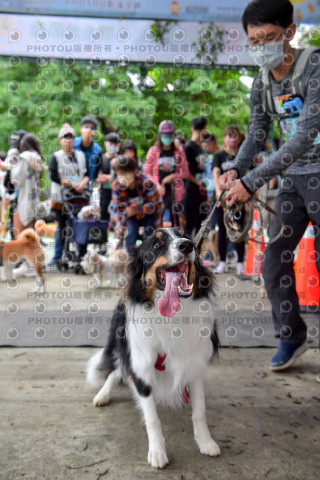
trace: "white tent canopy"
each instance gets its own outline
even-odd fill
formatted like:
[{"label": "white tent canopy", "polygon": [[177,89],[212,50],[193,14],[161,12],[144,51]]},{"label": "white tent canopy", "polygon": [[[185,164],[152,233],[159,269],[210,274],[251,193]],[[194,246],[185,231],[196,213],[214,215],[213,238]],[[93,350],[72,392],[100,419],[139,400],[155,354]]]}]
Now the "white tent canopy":
[{"label": "white tent canopy", "polygon": [[[208,67],[212,65],[229,67],[252,66],[252,62],[247,53],[246,44],[247,40],[241,24],[241,16],[248,0],[182,0],[177,1],[163,0],[159,2],[143,0],[138,1],[112,0],[31,0],[19,3],[19,13],[14,11],[15,2],[11,0],[0,0],[0,9],[7,13],[1,14],[0,45],[0,55],[14,57],[30,57],[37,58],[39,62],[45,62],[45,58],[61,58],[70,62],[74,60],[87,60],[100,64],[111,62],[126,64],[133,62],[144,63],[148,66],[164,63],[180,66],[193,64]],[[200,37],[209,40],[212,33],[209,24],[212,20],[224,33],[224,46],[217,59],[206,53],[197,56]],[[292,0],[295,5],[295,14],[298,21],[320,23],[319,0]],[[174,20],[165,35],[163,44],[155,39],[151,28],[155,19],[165,19]]]},{"label": "white tent canopy", "polygon": [[[249,2],[245,0],[193,0],[163,0],[159,1],[153,0],[49,0],[32,0],[24,1],[0,0],[0,12],[13,13],[70,16],[138,19],[151,19],[206,22],[240,22],[242,13]],[[320,10],[318,0],[290,0],[295,8],[295,21],[304,23],[315,24],[320,23]]]}]

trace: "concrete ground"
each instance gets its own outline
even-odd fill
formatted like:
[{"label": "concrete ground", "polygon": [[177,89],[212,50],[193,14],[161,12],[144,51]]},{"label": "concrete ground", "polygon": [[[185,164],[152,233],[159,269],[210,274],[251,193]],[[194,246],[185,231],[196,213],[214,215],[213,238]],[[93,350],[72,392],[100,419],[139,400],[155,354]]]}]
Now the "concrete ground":
[{"label": "concrete ground", "polygon": [[85,363],[96,349],[87,347],[73,348],[15,348],[5,347],[0,350],[1,366],[0,392],[1,409],[0,452],[1,480],[94,480],[100,478],[108,480],[138,480],[142,479],[175,480],[315,480],[319,478],[320,464],[320,384],[315,381],[320,359],[317,349],[308,350],[287,373],[271,373],[267,365],[274,348],[222,348],[219,359],[210,368],[206,386],[207,417],[211,432],[221,449],[221,457],[212,458],[201,455],[193,439],[190,407],[178,411],[159,410],[170,463],[163,471],[154,470],[147,464],[147,436],[128,389],[116,389],[111,403],[101,409],[92,406],[93,393],[85,388]]},{"label": "concrete ground", "polygon": [[[2,418],[0,433],[0,480],[120,480],[161,479],[172,480],[316,480],[320,476],[320,385],[315,379],[320,363],[318,348],[309,349],[286,373],[271,373],[268,364],[277,343],[274,338],[269,300],[259,298],[259,283],[241,281],[231,272],[217,277],[217,298],[215,313],[222,345],[220,357],[210,368],[206,386],[207,416],[211,432],[221,449],[220,458],[210,458],[200,454],[193,439],[190,406],[180,411],[160,410],[170,465],[162,471],[155,471],[147,464],[147,435],[128,389],[117,389],[110,404],[102,409],[91,406],[94,393],[85,388],[85,365],[90,356],[105,343],[112,310],[119,298],[119,290],[90,290],[90,277],[70,274],[47,273],[47,295],[37,296],[32,293],[33,279],[24,278],[15,283],[4,283],[0,300],[1,321],[0,326],[0,401]],[[304,315],[308,328],[308,336],[317,347],[319,331],[319,315]]]}]

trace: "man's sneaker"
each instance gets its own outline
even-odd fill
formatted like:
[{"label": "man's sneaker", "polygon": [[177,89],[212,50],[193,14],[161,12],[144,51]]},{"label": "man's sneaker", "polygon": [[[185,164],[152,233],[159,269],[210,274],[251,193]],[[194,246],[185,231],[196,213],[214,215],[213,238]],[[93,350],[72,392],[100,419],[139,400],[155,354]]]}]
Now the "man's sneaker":
[{"label": "man's sneaker", "polygon": [[17,267],[13,269],[12,273],[13,277],[17,278],[20,277],[24,276],[28,269],[28,266],[26,262],[25,261],[21,263],[20,266]]},{"label": "man's sneaker", "polygon": [[28,278],[31,277],[36,277],[36,273],[34,267],[31,265],[27,265],[27,270],[23,276]]},{"label": "man's sneaker", "polygon": [[12,274],[14,278],[23,277],[34,277],[36,276],[34,267],[30,265],[27,264],[27,262],[23,262],[19,267],[13,269]]},{"label": "man's sneaker", "polygon": [[221,273],[225,273],[227,270],[226,263],[223,261],[221,261],[218,266],[214,269],[214,273],[221,274]]},{"label": "man's sneaker", "polygon": [[285,341],[280,340],[279,346],[277,351],[271,360],[270,365],[271,370],[275,371],[279,371],[284,370],[291,366],[296,360],[299,357],[309,349],[310,343],[307,341],[301,344],[291,344]]},{"label": "man's sneaker", "polygon": [[239,276],[243,274],[244,270],[243,264],[238,262],[236,268],[237,275]]}]

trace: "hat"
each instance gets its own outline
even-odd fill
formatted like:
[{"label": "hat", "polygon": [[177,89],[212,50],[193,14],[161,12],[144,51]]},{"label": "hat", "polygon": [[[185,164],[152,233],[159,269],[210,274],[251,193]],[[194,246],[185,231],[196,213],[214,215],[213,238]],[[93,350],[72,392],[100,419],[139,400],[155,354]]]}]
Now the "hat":
[{"label": "hat", "polygon": [[166,136],[171,136],[174,134],[175,128],[173,122],[169,120],[165,120],[160,123],[159,128],[158,130],[159,134]]},{"label": "hat", "polygon": [[9,140],[9,144],[10,146],[18,148],[21,140],[21,139],[28,133],[24,130],[21,129],[17,131],[10,134]]},{"label": "hat", "polygon": [[76,137],[76,133],[74,129],[73,129],[69,123],[64,123],[62,127],[59,132],[58,137],[60,139],[67,135],[67,134],[71,134],[74,137]]}]

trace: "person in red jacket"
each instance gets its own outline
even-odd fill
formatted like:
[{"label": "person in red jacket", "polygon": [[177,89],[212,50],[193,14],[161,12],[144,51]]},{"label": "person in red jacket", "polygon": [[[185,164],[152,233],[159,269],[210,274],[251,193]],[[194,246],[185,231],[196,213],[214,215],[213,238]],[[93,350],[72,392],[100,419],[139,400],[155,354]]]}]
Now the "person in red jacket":
[{"label": "person in red jacket", "polygon": [[163,215],[163,226],[180,225],[179,216],[183,209],[182,199],[185,191],[183,180],[189,178],[189,172],[188,163],[183,149],[175,144],[174,139],[175,128],[173,122],[169,120],[163,120],[159,126],[157,140],[156,144],[149,149],[144,167],[144,173],[155,181],[159,192],[162,197],[164,206]]}]

